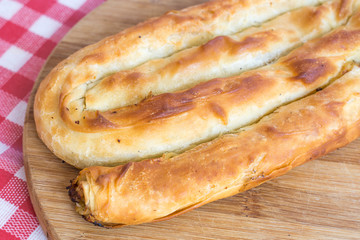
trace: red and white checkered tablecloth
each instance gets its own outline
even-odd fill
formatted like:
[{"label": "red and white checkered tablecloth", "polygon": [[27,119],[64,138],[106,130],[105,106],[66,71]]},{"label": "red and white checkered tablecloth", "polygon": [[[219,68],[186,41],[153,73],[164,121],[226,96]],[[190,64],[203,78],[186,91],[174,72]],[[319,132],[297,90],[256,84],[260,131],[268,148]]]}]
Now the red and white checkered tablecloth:
[{"label": "red and white checkered tablecloth", "polygon": [[22,156],[22,136],[24,119],[29,95],[35,80],[46,59],[54,47],[76,22],[105,0],[0,0],[0,240],[25,239],[46,239],[40,227],[31,204],[27,189]]}]

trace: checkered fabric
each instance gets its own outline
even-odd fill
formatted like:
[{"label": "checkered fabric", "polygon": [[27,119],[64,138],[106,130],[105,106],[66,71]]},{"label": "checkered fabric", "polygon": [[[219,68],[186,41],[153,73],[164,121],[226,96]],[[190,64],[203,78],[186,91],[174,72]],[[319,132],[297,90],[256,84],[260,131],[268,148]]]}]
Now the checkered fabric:
[{"label": "checkered fabric", "polygon": [[27,189],[22,157],[22,136],[25,112],[29,95],[35,80],[46,59],[54,47],[76,22],[105,0],[0,0],[0,236],[0,240],[25,239],[46,239],[36,217],[30,201]]}]

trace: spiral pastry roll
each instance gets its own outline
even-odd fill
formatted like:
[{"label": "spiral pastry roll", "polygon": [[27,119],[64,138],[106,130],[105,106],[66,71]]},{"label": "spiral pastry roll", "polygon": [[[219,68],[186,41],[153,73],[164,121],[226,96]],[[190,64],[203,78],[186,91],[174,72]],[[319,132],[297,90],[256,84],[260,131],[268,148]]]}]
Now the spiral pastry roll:
[{"label": "spiral pastry roll", "polygon": [[360,47],[358,18],[349,19],[359,7],[359,1],[353,0],[332,1],[298,0],[218,0],[178,11],[173,11],[126,30],[78,51],[57,65],[42,82],[37,92],[34,105],[34,114],[38,135],[56,156],[79,168],[96,165],[111,166],[161,156],[166,153],[179,154],[198,145],[253,123],[280,106],[301,98],[328,84],[333,79],[347,71],[348,64],[358,59]]}]

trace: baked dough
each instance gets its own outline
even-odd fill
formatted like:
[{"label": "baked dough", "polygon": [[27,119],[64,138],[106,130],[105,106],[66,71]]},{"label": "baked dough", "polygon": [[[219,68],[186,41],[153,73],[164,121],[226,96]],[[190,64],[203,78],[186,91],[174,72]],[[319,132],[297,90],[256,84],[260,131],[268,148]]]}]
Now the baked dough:
[{"label": "baked dough", "polygon": [[[34,115],[39,136],[55,155],[79,168],[95,165],[114,165],[161,155],[166,152],[181,152],[197,144],[217,137],[253,122],[281,105],[302,97],[329,83],[331,79],[342,73],[347,63],[359,57],[360,41],[357,22],[351,22],[323,39],[308,43],[271,65],[237,75],[243,71],[263,65],[307,40],[321,35],[343,24],[359,5],[359,1],[344,0],[331,2],[317,7],[299,8],[320,3],[325,1],[295,0],[247,0],[218,0],[177,12],[172,12],[129,29],[81,50],[59,64],[42,82],[36,95],[34,106]],[[240,31],[263,21],[270,21],[261,27]]]},{"label": "baked dough", "polygon": [[101,226],[111,227],[163,220],[173,217],[212,201],[233,195],[251,188],[280,175],[305,162],[319,157],[329,152],[347,144],[360,136],[360,68],[355,66],[352,70],[327,88],[313,95],[280,108],[274,113],[264,118],[258,123],[241,130],[237,133],[225,135],[172,158],[164,157],[137,162],[111,168],[107,167],[92,167],[82,170],[77,178],[73,181],[69,192],[73,201],[77,202],[77,211],[89,221]]},{"label": "baked dough", "polygon": [[[170,57],[152,60],[130,70],[121,71],[91,84],[84,96],[84,100],[79,107],[86,105],[86,110],[96,110],[105,111],[138,103],[150,95],[155,95],[187,89],[207,80],[218,78],[223,78],[238,75],[242,72],[262,66],[276,59],[310,39],[318,37],[334,28],[344,24],[352,12],[351,5],[341,6],[341,1],[335,1],[316,7],[306,7],[286,13],[257,27],[253,27],[229,36],[218,36],[201,46],[188,49],[172,55]],[[339,14],[346,9],[346,13]]]}]

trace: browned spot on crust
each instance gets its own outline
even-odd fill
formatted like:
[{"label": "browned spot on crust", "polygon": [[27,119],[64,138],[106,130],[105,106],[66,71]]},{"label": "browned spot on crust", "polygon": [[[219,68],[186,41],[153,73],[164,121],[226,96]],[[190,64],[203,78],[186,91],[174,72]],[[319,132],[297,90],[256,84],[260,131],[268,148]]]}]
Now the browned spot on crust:
[{"label": "browned spot on crust", "polygon": [[[199,48],[199,53],[195,54],[200,56],[200,58],[203,59],[202,55],[206,54],[207,55],[221,51],[229,51],[231,55],[238,55],[240,51],[241,53],[250,49],[255,49],[264,47],[264,45],[267,45],[274,40],[279,38],[273,34],[272,31],[263,31],[265,32],[260,32],[247,37],[239,41],[234,40],[227,36],[219,36],[210,41]],[[195,58],[191,55],[191,59]]]},{"label": "browned spot on crust", "polygon": [[226,125],[228,124],[228,119],[226,111],[219,105],[213,102],[209,103],[209,105],[211,110],[215,115],[217,117],[222,120],[223,124]]},{"label": "browned spot on crust", "polygon": [[295,77],[291,78],[294,80],[299,80],[303,82],[305,84],[311,84],[315,82],[322,77],[325,77],[335,69],[336,69],[334,65],[328,60],[324,58],[319,58],[315,59],[301,59],[299,60],[295,59],[291,59],[290,64],[289,64],[291,69],[293,70]]},{"label": "browned spot on crust", "polygon": [[179,99],[176,95],[174,96],[170,94],[164,94],[159,102],[161,103],[157,106],[156,106],[151,109],[156,110],[146,119],[149,121],[159,119],[167,118],[173,116],[189,111],[195,107],[191,100],[186,99],[186,100],[182,102],[180,101],[184,99]]},{"label": "browned spot on crust", "polygon": [[282,136],[284,135],[284,133],[279,131],[278,129],[273,126],[265,126],[264,128],[264,132],[271,136],[273,135]]},{"label": "browned spot on crust", "polygon": [[[92,112],[93,114],[91,114],[86,117],[86,121],[85,121],[89,128],[100,129],[104,129],[108,128],[113,129],[118,127],[116,124],[111,121],[108,120],[103,114],[98,111],[94,112]],[[91,113],[91,112],[87,112],[87,113]]]},{"label": "browned spot on crust", "polygon": [[134,83],[138,82],[136,81],[142,77],[142,73],[138,72],[131,72],[133,73],[129,73],[126,77],[125,79],[130,82]]},{"label": "browned spot on crust", "polygon": [[285,59],[283,63],[291,69],[295,75],[292,79],[301,81],[305,84],[311,84],[315,82],[319,79],[327,76],[327,75],[336,73],[337,69],[335,65],[331,63],[331,59],[327,59],[324,57],[316,58],[312,58],[312,56],[317,55],[323,55],[322,53],[325,49],[334,50],[334,55],[341,51],[349,51],[359,43],[360,35],[360,31],[356,30],[340,30],[324,37],[323,37],[321,41],[316,41],[312,43],[309,43],[307,48],[303,50],[302,54],[297,53],[292,55]]},{"label": "browned spot on crust", "polygon": [[242,78],[238,79],[234,81],[228,81],[223,88],[225,93],[231,95],[231,101],[234,101],[238,103],[242,101],[250,101],[254,98],[261,95],[263,91],[270,87],[275,83],[274,79],[268,77],[264,77],[259,74],[253,74],[255,75],[246,76]]}]

